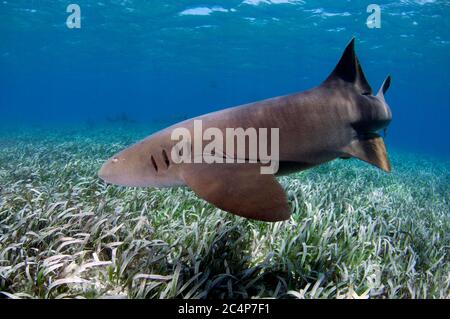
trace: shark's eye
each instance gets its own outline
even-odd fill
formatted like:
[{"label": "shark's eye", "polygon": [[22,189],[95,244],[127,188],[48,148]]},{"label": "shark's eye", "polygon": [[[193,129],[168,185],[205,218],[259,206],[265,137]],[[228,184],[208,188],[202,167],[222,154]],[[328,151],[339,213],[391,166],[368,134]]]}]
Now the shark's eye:
[{"label": "shark's eye", "polygon": [[370,95],[372,94],[369,92],[363,92],[362,95],[367,95],[365,96]]}]

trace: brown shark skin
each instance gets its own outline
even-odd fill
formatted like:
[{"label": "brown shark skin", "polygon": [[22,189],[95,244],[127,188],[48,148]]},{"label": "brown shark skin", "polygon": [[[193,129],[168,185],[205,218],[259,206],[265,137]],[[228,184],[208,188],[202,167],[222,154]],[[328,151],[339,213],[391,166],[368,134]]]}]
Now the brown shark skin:
[{"label": "brown shark skin", "polygon": [[[225,138],[225,128],[279,128],[279,145],[280,173],[284,172],[284,163],[289,163],[287,173],[298,171],[322,164],[337,158],[354,156],[345,150],[350,150],[349,146],[376,135],[377,131],[386,127],[391,120],[392,115],[383,95],[389,85],[387,84],[381,95],[373,96],[354,52],[352,39],[334,72],[342,72],[343,59],[351,59],[356,66],[351,82],[346,76],[332,75],[318,87],[299,93],[269,99],[226,109],[181,122],[156,133],[117,154],[105,163],[99,172],[99,176],[107,182],[127,186],[152,186],[157,187],[180,186],[188,184],[203,186],[195,180],[195,171],[190,173],[191,183],[186,183],[188,166],[199,164],[176,164],[172,162],[170,155],[172,148],[178,141],[171,140],[172,131],[176,128],[181,127],[188,129],[194,138],[193,120],[202,120],[203,131],[210,127],[220,128]],[[239,212],[239,202],[223,205],[211,199],[217,197],[206,193],[204,198],[236,214],[250,218],[271,221],[287,219],[290,214],[280,213],[278,219],[270,220],[267,214],[259,219],[256,213]],[[385,151],[382,139],[377,137],[376,141],[381,141],[383,151]],[[391,166],[377,166],[387,171]],[[369,153],[363,160],[371,162]],[[203,141],[203,147],[209,142]],[[285,204],[282,210],[286,211]]]},{"label": "brown shark skin", "polygon": [[[225,133],[225,128],[274,128],[280,128],[280,161],[306,163],[312,167],[343,156],[342,149],[364,132],[358,132],[354,127],[370,118],[376,117],[383,119],[385,106],[375,97],[359,95],[342,87],[346,84],[336,84],[337,88],[322,86],[305,92],[270,99],[227,109],[195,118],[203,121],[203,130],[212,127],[220,128]],[[184,185],[183,180],[178,176],[183,164],[171,165],[166,170],[162,154],[163,149],[170,155],[171,148],[179,141],[171,141],[171,132],[178,127],[187,128],[194,137],[193,126],[193,118],[165,129],[150,136],[113,157],[118,159],[136,157],[136,161],[130,160],[133,167],[126,169],[131,173],[135,167],[141,176],[144,169],[148,174],[142,186],[150,185],[163,186]],[[372,105],[365,104],[376,104],[379,109],[377,114],[366,114],[362,108],[370,109]],[[160,170],[156,172],[149,159],[152,154]],[[107,179],[108,172],[103,172],[99,174]],[[144,164],[141,167],[135,163]],[[371,127],[370,133],[375,128]],[[114,166],[119,164],[110,164]]]}]

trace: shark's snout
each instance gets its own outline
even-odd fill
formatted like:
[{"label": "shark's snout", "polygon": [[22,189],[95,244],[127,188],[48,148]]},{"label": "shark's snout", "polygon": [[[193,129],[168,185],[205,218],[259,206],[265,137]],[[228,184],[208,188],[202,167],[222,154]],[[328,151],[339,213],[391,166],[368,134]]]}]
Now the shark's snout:
[{"label": "shark's snout", "polygon": [[105,162],[99,170],[97,174],[99,178],[103,180],[108,183],[113,183],[114,171],[114,165],[118,162],[118,158],[112,158]]},{"label": "shark's snout", "polygon": [[[146,186],[149,178],[148,173],[145,169],[142,169],[142,166],[139,162],[133,161],[133,159],[123,154],[118,154],[113,157],[104,163],[99,170],[97,174],[101,179],[107,183],[116,185],[125,186],[135,187],[142,186]],[[144,164],[144,168],[147,167]]]},{"label": "shark's snout", "polygon": [[107,173],[108,170],[106,166],[107,166],[107,163],[106,163],[104,164],[103,164],[101,168],[99,170],[97,174],[99,178],[100,178],[105,181],[107,181],[108,174]]}]

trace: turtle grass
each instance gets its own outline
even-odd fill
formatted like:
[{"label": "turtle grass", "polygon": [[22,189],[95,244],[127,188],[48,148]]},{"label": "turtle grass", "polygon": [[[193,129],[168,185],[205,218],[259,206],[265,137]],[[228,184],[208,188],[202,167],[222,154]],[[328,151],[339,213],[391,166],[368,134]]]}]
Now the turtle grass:
[{"label": "turtle grass", "polygon": [[293,212],[290,221],[272,224],[247,220],[224,212],[203,201],[187,188],[141,189],[106,185],[95,174],[103,161],[116,151],[145,136],[150,129],[136,126],[116,128],[109,127],[58,129],[35,128],[0,132],[0,294],[12,298],[441,298],[449,298],[450,162],[412,154],[390,153],[393,170],[392,174],[385,174],[366,164],[355,160],[339,160],[301,173],[279,178],[287,192]]}]

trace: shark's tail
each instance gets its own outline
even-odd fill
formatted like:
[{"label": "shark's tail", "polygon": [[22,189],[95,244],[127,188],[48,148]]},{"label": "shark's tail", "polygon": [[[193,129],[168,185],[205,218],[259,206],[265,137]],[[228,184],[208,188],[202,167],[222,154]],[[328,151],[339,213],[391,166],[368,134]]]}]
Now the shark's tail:
[{"label": "shark's tail", "polygon": [[386,148],[383,139],[379,136],[376,135],[372,136],[368,136],[363,139],[356,140],[343,149],[344,153],[373,165],[386,172],[391,172],[391,166],[387,156]]},{"label": "shark's tail", "polygon": [[[325,81],[323,85],[334,87],[338,85],[352,85],[356,91],[362,95],[372,95],[372,89],[365,76],[358,58],[355,52],[355,39],[352,38],[335,68]],[[374,132],[369,131],[364,134],[342,150],[344,155],[343,158],[354,157],[369,163],[389,173],[391,168],[387,155],[385,144],[382,137]],[[383,114],[387,118],[391,117],[390,109],[386,103],[384,96],[390,85],[392,77],[388,76],[383,83],[376,97],[383,101],[385,108]]]}]

